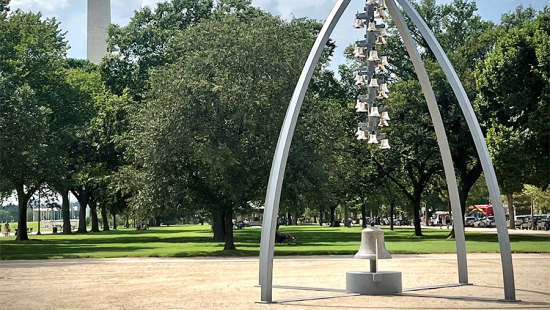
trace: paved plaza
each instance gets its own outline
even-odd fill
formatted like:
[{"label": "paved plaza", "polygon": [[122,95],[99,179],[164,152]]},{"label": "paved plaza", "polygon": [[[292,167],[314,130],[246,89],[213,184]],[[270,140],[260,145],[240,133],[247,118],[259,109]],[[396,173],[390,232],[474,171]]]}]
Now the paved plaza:
[{"label": "paved plaza", "polygon": [[[258,286],[258,259],[208,259],[132,258],[19,261],[4,261],[0,263],[0,298],[10,310],[23,309],[365,309],[550,309],[550,254],[514,254],[516,294],[520,302],[499,302],[495,300],[504,297],[501,266],[498,254],[468,254],[470,281],[475,285],[409,292],[410,296],[375,297],[371,296],[355,296],[290,302],[268,305],[254,303],[260,299],[260,290]],[[274,289],[274,300],[340,295],[344,295],[346,270],[368,270],[368,261],[355,260],[348,256],[320,257],[296,257],[275,259],[274,268],[274,285],[323,288],[333,290],[321,291]],[[403,288],[410,288],[457,283],[456,256],[451,254],[438,255],[394,255],[394,259],[380,261],[380,270],[397,270],[403,272]],[[476,297],[488,300],[458,299],[453,297]]]}]

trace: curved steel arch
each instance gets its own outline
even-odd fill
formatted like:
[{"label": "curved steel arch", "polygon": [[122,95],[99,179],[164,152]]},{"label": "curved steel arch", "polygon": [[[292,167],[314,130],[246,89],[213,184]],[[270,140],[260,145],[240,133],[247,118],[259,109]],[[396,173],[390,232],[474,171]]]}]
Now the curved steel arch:
[{"label": "curved steel arch", "polygon": [[[277,216],[279,207],[282,184],[291,142],[302,103],[310,81],[324,46],[329,37],[351,0],[338,0],[326,21],[309,55],[291,100],[280,134],[273,161],[267,190],[260,248],[259,280],[261,288],[261,302],[272,302],[273,258]],[[421,18],[407,0],[397,0],[424,36],[444,70],[456,94],[473,136],[476,147],[479,154],[486,177],[491,199],[494,206],[502,261],[506,300],[515,300],[515,291],[510,247],[508,234],[497,182],[486,145],[477,120],[463,88],[453,68],[438,42]],[[396,23],[410,54],[425,95],[436,132],[444,165],[453,211],[457,214],[456,208],[460,208],[458,202],[458,191],[447,139],[439,111],[424,67],[414,46],[410,40],[410,34],[404,25],[403,17],[397,9],[394,0],[388,0],[390,13],[399,20]],[[459,224],[455,227],[460,283],[468,283],[464,232],[461,220]]]},{"label": "curved steel arch", "polygon": [[495,215],[502,265],[505,296],[505,300],[515,300],[515,287],[510,242],[498,183],[495,172],[485,140],[471,104],[461,83],[452,65],[432,32],[408,0],[397,0],[405,12],[411,19],[416,27],[421,33],[435,55],[445,74],[459,102],[462,111],[464,115],[473,138],[482,166],[490,196],[491,201]]}]

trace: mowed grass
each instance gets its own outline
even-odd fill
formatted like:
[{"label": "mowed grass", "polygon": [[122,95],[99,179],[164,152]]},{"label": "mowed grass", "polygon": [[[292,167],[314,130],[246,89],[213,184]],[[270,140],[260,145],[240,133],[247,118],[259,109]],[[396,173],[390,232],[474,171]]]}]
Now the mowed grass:
[{"label": "mowed grass", "polygon": [[[261,228],[248,228],[234,231],[236,251],[223,251],[223,243],[211,242],[212,236],[209,225],[185,225],[187,226],[154,227],[147,231],[138,231],[134,229],[121,229],[114,231],[96,233],[65,235],[32,235],[30,241],[20,242],[14,241],[15,237],[0,238],[0,259],[100,258],[109,257],[182,257],[205,256],[258,256]],[[346,255],[355,254],[359,249],[361,227],[345,228],[337,228],[313,226],[281,227],[280,231],[290,233],[297,238],[298,245],[275,245],[275,255]],[[446,239],[449,230],[423,229],[424,237],[412,237],[412,228],[396,228],[394,232],[384,228],[387,249],[390,253],[399,254],[456,253],[455,241]],[[513,235],[511,239],[512,252],[535,253],[550,253],[550,238]],[[467,252],[487,253],[499,252],[497,235],[466,232]]]}]

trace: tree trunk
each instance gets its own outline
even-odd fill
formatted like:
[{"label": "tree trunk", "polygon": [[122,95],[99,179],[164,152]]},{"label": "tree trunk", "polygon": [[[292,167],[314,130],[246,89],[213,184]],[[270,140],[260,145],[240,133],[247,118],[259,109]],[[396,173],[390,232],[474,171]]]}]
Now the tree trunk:
[{"label": "tree trunk", "polygon": [[18,203],[19,209],[18,226],[18,230],[17,235],[15,241],[24,241],[29,240],[27,232],[27,207],[28,201],[31,195],[26,194],[24,191],[24,186],[22,185],[17,187]]},{"label": "tree trunk", "polygon": [[108,231],[110,230],[109,225],[107,212],[106,207],[107,206],[103,204],[100,206],[100,210],[102,217],[103,227],[103,231]]},{"label": "tree trunk", "polygon": [[298,225],[298,221],[299,215],[298,213],[295,213],[294,220],[294,225],[298,226],[296,225]]},{"label": "tree trunk", "polygon": [[513,205],[513,192],[512,194],[508,194],[506,195],[508,203],[508,207],[510,223],[509,224],[509,229],[515,229],[515,213]]},{"label": "tree trunk", "polygon": [[350,216],[349,211],[349,205],[350,204],[346,203],[344,205],[344,226],[350,228],[351,226],[351,221],[349,221]]},{"label": "tree trunk", "polygon": [[393,231],[394,229],[394,217],[395,203],[392,201],[390,201],[390,230]]},{"label": "tree trunk", "polygon": [[367,227],[366,210],[366,207],[364,203],[361,206],[361,211],[362,223],[362,227],[365,228]]},{"label": "tree trunk", "polygon": [[92,227],[91,231],[94,232],[100,232],[98,220],[97,211],[97,201],[96,203],[95,199],[90,199],[88,203],[90,207],[91,219],[91,223]]},{"label": "tree trunk", "polygon": [[337,227],[340,225],[337,225],[335,218],[335,211],[337,206],[331,206],[330,209],[330,219],[331,227]]},{"label": "tree trunk", "polygon": [[73,188],[71,191],[73,194],[77,199],[80,205],[79,214],[79,226],[77,232],[80,233],[87,233],[86,220],[86,208],[90,199],[92,192],[89,188]]},{"label": "tree trunk", "polygon": [[412,206],[413,204],[414,224],[414,230],[415,228],[414,236],[423,236],[421,228],[420,212],[420,208],[421,200],[419,197],[413,201],[411,201]]},{"label": "tree trunk", "polygon": [[212,224],[213,238],[213,242],[224,242],[225,240],[225,226],[224,222],[225,222],[223,211],[215,210],[217,211],[212,212]]},{"label": "tree trunk", "polygon": [[71,234],[70,210],[69,191],[70,190],[61,190],[60,194],[62,198],[62,203],[63,223],[63,234]]},{"label": "tree trunk", "polygon": [[324,211],[322,210],[320,210],[319,223],[320,226],[324,225],[323,224]]},{"label": "tree trunk", "polygon": [[[116,214],[117,213],[113,211],[113,229],[116,230],[118,226],[117,223]],[[134,228],[135,226],[135,219],[134,221]]]},{"label": "tree trunk", "polygon": [[224,210],[225,220],[224,226],[225,230],[225,240],[224,251],[227,250],[236,250],[235,243],[234,245],[233,226],[232,218],[233,212],[233,207],[231,206],[229,207],[228,207]]},{"label": "tree trunk", "polygon": [[292,217],[290,212],[287,212],[287,225],[290,226],[292,225]]}]

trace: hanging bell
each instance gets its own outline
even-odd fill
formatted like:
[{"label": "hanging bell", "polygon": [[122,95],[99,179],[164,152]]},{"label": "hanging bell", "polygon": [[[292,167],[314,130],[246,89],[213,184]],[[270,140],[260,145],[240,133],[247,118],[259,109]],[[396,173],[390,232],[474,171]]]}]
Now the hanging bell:
[{"label": "hanging bell", "polygon": [[383,73],[387,72],[387,70],[385,66],[379,63],[377,66],[377,68],[376,68],[378,72]]},{"label": "hanging bell", "polygon": [[365,53],[365,49],[364,47],[360,47],[356,45],[355,46],[354,53],[354,57],[359,58],[364,58],[366,56]]},{"label": "hanging bell", "polygon": [[370,138],[368,142],[366,143],[371,144],[377,144],[378,142],[376,138],[376,135],[374,134],[370,134]]},{"label": "hanging bell", "polygon": [[378,6],[380,9],[387,10],[388,8],[385,3],[385,0],[379,0],[379,6]]},{"label": "hanging bell", "polygon": [[371,108],[371,111],[369,115],[367,116],[372,117],[380,117],[379,110],[378,112],[378,107],[375,106]]},{"label": "hanging bell", "polygon": [[359,129],[358,132],[357,136],[357,140],[366,140],[368,139],[365,134],[365,131]]},{"label": "hanging bell", "polygon": [[386,93],[382,91],[378,91],[377,97],[375,98],[380,99],[385,99],[389,98],[387,94]]},{"label": "hanging bell", "polygon": [[359,136],[361,131],[362,131],[360,126],[359,128],[358,126],[358,129],[356,133],[355,132],[355,136]]},{"label": "hanging bell", "polygon": [[385,67],[389,67],[388,58],[387,56],[382,56],[380,57],[381,65],[387,66]]},{"label": "hanging bell", "polygon": [[354,79],[356,81],[355,85],[365,85],[365,81],[364,76],[363,76],[358,73],[357,73]]},{"label": "hanging bell", "polygon": [[386,37],[388,36],[387,31],[385,27],[385,26],[383,27],[378,29],[380,37],[381,36]]},{"label": "hanging bell", "polygon": [[379,59],[378,54],[376,50],[371,50],[369,54],[369,59],[368,57],[367,61],[374,62],[380,61],[380,57]]},{"label": "hanging bell", "polygon": [[366,5],[376,5],[378,4],[377,0],[367,0]]},{"label": "hanging bell", "polygon": [[356,18],[355,21],[354,25],[352,26],[356,29],[359,29],[364,28],[364,21],[360,19]]},{"label": "hanging bell", "polygon": [[372,21],[374,22],[369,22],[368,24],[367,31],[369,32],[373,32],[377,31],[376,24],[376,22]]},{"label": "hanging bell", "polygon": [[388,43],[387,42],[384,37],[379,35],[377,38],[376,43],[376,44],[380,45],[384,45]]},{"label": "hanging bell", "polygon": [[389,149],[391,148],[389,144],[388,139],[381,139],[380,149]]},{"label": "hanging bell", "polygon": [[381,119],[382,118],[387,121],[391,120],[387,111],[383,111],[381,115]]},{"label": "hanging bell", "polygon": [[377,79],[375,78],[373,78],[370,80],[369,87],[371,87],[375,88],[379,87],[378,82],[377,84]]},{"label": "hanging bell", "polygon": [[359,251],[355,254],[354,258],[359,259],[365,259],[376,260],[376,243],[378,246],[378,259],[392,259],[391,254],[387,250],[385,246],[384,236],[384,232],[380,228],[376,227],[368,227],[361,231],[361,245]]},{"label": "hanging bell", "polygon": [[387,84],[385,83],[381,83],[380,86],[380,91],[382,91],[386,93],[389,93],[389,89],[387,88]]},{"label": "hanging bell", "polygon": [[358,113],[364,112],[368,112],[368,109],[366,107],[366,103],[364,102],[359,102],[356,104],[358,104],[356,112],[360,112]]},{"label": "hanging bell", "polygon": [[386,12],[383,8],[377,8],[374,18],[377,19],[387,19],[388,17],[388,16]]},{"label": "hanging bell", "polygon": [[[381,118],[379,123],[378,126],[381,127],[388,127],[389,125],[389,123],[385,120],[382,118]],[[383,141],[383,140],[384,139],[380,140]]]}]

